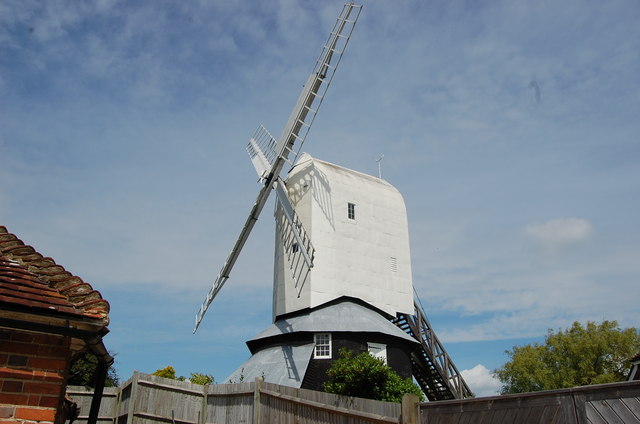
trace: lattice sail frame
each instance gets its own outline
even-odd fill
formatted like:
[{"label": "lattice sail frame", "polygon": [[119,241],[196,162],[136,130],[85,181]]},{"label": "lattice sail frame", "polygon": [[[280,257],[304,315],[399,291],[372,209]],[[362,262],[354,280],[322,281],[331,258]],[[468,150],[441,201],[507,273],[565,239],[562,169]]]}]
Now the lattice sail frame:
[{"label": "lattice sail frame", "polygon": [[286,259],[292,274],[297,297],[299,297],[305,282],[311,271],[315,254],[315,249],[307,232],[306,231],[289,198],[286,191],[286,187],[283,181],[279,179],[276,185],[276,207],[274,213],[276,221],[276,226],[281,238]]},{"label": "lattice sail frame", "polygon": [[223,266],[196,315],[194,333],[196,332],[209,306],[228,279],[231,271],[269,196],[281,172],[285,162],[294,163],[295,159],[289,161],[289,155],[294,151],[294,147],[297,143],[296,157],[305,140],[342,57],[361,11],[362,6],[347,2],[343,7],[309,77],[299,96],[280,137],[274,145],[275,140],[264,127],[260,126],[248,144],[247,150],[261,182],[264,183],[257,197],[238,238],[235,243],[227,260]]}]

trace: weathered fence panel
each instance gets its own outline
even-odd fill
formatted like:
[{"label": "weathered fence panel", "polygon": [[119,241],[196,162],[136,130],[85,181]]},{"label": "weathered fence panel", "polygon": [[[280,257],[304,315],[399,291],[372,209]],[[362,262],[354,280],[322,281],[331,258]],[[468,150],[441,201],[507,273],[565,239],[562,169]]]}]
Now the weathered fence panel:
[{"label": "weathered fence panel", "polygon": [[[93,390],[82,386],[69,386],[67,389],[67,393],[73,398],[80,408],[80,414],[75,423],[82,424],[86,423],[88,419],[88,416],[93,397]],[[113,422],[114,412],[116,409],[118,389],[114,387],[107,387],[104,388],[101,402],[98,414],[98,423],[103,423],[108,424]]]},{"label": "weathered fence panel", "polygon": [[199,424],[200,416],[203,412],[204,386],[183,381],[177,381],[151,375],[138,375],[137,384],[137,391],[134,403],[132,424],[152,424],[160,422],[179,424]]},{"label": "weathered fence panel", "polygon": [[421,406],[420,414],[422,419],[421,423],[437,424],[441,423],[462,422],[511,423],[543,423],[556,424],[575,423],[575,415],[572,407],[571,394],[552,392],[541,392],[516,395],[509,395],[497,397],[471,399],[463,401],[445,401],[429,403]]},{"label": "weathered fence panel", "polygon": [[358,424],[381,423],[399,423],[399,417],[401,413],[401,403],[383,402],[366,399],[342,396],[310,390],[279,386],[271,383],[261,383],[260,391],[260,423],[297,423]]},{"label": "weathered fence panel", "polygon": [[560,390],[451,401],[443,401],[420,404],[420,422],[424,424],[459,423],[532,423],[585,424],[640,423],[640,381],[628,382],[580,387]]},{"label": "weathered fence panel", "polygon": [[207,386],[206,401],[206,423],[225,424],[248,424],[253,423],[254,409],[255,383],[242,383],[219,385],[211,385]]},{"label": "weathered fence panel", "polygon": [[580,422],[597,423],[640,423],[640,381],[631,381],[633,382],[609,385],[588,386],[572,389],[577,406],[576,411]]}]

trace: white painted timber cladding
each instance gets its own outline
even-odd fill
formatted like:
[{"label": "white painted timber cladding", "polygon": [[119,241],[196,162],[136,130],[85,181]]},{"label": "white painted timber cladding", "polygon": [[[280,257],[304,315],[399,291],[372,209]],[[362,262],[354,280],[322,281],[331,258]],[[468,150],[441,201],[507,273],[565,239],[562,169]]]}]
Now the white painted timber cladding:
[{"label": "white painted timber cladding", "polygon": [[[343,296],[349,296],[360,299],[392,315],[399,312],[413,314],[413,294],[407,217],[404,201],[398,190],[384,180],[315,159],[304,153],[285,181],[289,196],[316,250],[313,268],[305,281],[294,282],[280,234],[276,233],[276,246],[274,280],[274,317],[306,308],[313,308]],[[348,203],[355,203],[355,220],[349,219],[347,213]]]}]

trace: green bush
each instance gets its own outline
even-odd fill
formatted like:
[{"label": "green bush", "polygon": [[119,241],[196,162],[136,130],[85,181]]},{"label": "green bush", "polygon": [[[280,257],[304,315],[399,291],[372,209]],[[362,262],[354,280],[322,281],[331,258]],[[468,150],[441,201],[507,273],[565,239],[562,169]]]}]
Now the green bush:
[{"label": "green bush", "polygon": [[366,351],[357,355],[346,349],[341,349],[339,358],[333,364],[327,372],[329,379],[323,386],[326,392],[343,395],[393,402],[401,402],[404,394],[409,393],[417,395],[423,402],[425,398],[419,387],[409,378],[403,379],[380,359],[373,356]]}]

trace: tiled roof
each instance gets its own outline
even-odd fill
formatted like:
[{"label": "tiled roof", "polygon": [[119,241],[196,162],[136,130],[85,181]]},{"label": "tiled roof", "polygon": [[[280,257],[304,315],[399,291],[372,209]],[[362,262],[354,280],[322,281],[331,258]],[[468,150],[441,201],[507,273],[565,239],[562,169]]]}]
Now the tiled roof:
[{"label": "tiled roof", "polygon": [[109,303],[87,283],[80,278],[67,271],[53,260],[38,253],[33,247],[26,245],[13,234],[9,233],[5,226],[0,226],[0,306],[5,305],[28,310],[34,313],[43,312],[64,314],[78,317],[94,319],[106,326],[109,322]]}]

